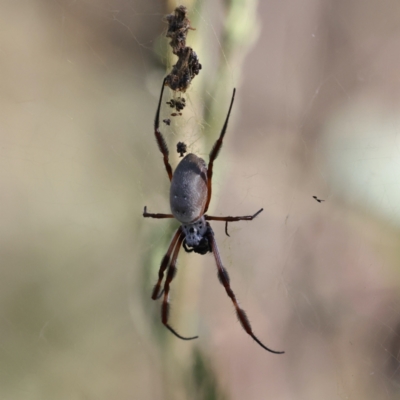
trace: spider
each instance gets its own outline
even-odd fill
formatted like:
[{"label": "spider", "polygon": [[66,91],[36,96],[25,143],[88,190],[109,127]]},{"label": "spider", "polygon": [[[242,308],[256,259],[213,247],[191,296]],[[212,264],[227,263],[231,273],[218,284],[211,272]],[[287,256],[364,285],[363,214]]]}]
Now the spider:
[{"label": "spider", "polygon": [[[172,240],[166,254],[163,258],[159,269],[158,280],[152,292],[152,299],[156,300],[163,296],[161,311],[161,321],[174,335],[183,340],[193,340],[199,336],[185,337],[179,334],[168,324],[169,312],[169,299],[170,285],[177,272],[176,264],[179,251],[182,245],[186,252],[193,252],[203,255],[209,252],[213,253],[216,263],[219,281],[223,285],[235,308],[237,316],[244,330],[263,348],[271,353],[280,354],[284,351],[274,351],[264,345],[254,334],[245,311],[241,308],[235,295],[231,288],[229,275],[223,265],[213,231],[208,220],[231,222],[245,220],[252,220],[264,210],[261,209],[253,215],[241,216],[228,216],[222,217],[210,216],[206,214],[212,196],[212,186],[213,164],[222,146],[235,96],[236,89],[234,89],[229,109],[221,132],[210,153],[208,167],[203,159],[192,153],[187,154],[180,162],[173,173],[169,160],[169,151],[164,138],[159,129],[159,121],[161,104],[166,81],[165,77],[162,87],[159,101],[155,117],[154,127],[155,136],[159,149],[163,155],[164,165],[171,183],[170,192],[170,206],[172,214],[148,213],[146,207],[144,207],[143,217],[160,219],[171,218],[176,218],[181,224],[173,236]],[[161,291],[162,280],[167,269],[164,286]]]}]

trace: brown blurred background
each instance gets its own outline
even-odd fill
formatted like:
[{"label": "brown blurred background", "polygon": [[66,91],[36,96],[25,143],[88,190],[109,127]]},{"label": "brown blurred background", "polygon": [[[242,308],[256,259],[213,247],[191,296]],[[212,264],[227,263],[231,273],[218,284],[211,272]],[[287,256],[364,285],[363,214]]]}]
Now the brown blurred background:
[{"label": "brown blurred background", "polygon": [[[21,0],[0,4],[0,87],[1,278],[0,283],[0,399],[369,399],[393,399],[399,397],[400,303],[399,289],[400,163],[400,4],[395,0],[218,1],[96,0],[77,1]],[[204,68],[187,93],[188,105],[182,117],[174,119],[170,127],[161,126],[170,148],[173,167],[180,160],[174,146],[180,140],[205,159],[220,130],[234,86],[238,89],[234,110],[223,148],[215,164],[214,190],[210,213],[217,215],[246,215],[264,207],[264,212],[253,222],[230,223],[230,238],[225,236],[223,224],[213,223],[225,267],[229,270],[232,286],[260,339],[270,348],[287,351],[283,356],[266,353],[240,327],[228,297],[218,281],[212,255],[180,254],[177,276],[172,285],[172,325],[184,335],[200,334],[198,341],[182,342],[165,330],[160,321],[160,303],[150,300],[159,265],[177,223],[141,218],[144,204],[153,212],[169,212],[168,179],[154,139],[152,126],[162,80],[173,63],[162,17],[180,3],[188,6],[193,27],[188,37]],[[172,112],[164,102],[162,119]]]}]

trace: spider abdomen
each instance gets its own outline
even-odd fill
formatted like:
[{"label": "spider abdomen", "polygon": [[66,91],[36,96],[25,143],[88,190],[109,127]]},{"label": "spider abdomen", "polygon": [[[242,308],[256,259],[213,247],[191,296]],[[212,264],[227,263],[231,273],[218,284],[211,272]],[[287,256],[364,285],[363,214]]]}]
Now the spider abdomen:
[{"label": "spider abdomen", "polygon": [[175,170],[171,181],[170,196],[170,205],[173,216],[182,223],[193,223],[203,215],[207,199],[207,168],[203,159],[189,152],[181,161]]}]

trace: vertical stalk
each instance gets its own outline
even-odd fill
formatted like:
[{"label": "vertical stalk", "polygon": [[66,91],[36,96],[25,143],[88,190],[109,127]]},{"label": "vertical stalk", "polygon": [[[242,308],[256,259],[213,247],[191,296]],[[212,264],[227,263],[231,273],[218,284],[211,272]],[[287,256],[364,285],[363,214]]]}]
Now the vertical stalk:
[{"label": "vertical stalk", "polygon": [[[191,25],[197,30],[189,31],[187,42],[197,54],[203,67],[199,75],[194,78],[186,96],[191,100],[183,112],[182,120],[176,121],[176,126],[182,125],[183,129],[179,131],[175,141],[185,141],[189,146],[189,151],[204,154],[208,154],[220,131],[227,112],[233,87],[239,85],[243,64],[248,53],[258,36],[260,28],[257,16],[257,0],[225,0],[223,4],[225,13],[219,38],[210,22],[212,15],[206,15],[204,10],[215,7],[214,0],[188,0],[178,3],[174,0],[169,0],[167,13],[172,12],[180,3],[188,8]],[[166,332],[153,336],[159,343],[163,360],[165,399],[201,398],[204,388],[198,387],[208,381],[207,392],[215,394],[215,398],[221,398],[215,373],[209,362],[207,368],[198,368],[206,357],[200,350],[202,346],[193,349],[193,344],[181,341],[168,332],[159,322],[158,326]],[[171,311],[171,322],[181,334],[191,336],[199,333],[201,337],[197,341],[202,340],[199,330],[198,313],[199,296],[202,279],[201,265],[204,259],[193,253],[187,256],[182,248],[180,253],[178,266],[178,278],[173,281],[171,287],[172,306]],[[152,274],[152,279],[156,278],[162,255],[167,249],[171,234],[162,244],[162,251],[157,251],[159,259],[149,258]],[[170,150],[173,165],[177,160],[175,150],[176,143],[171,143],[171,137],[166,137]],[[169,49],[163,54],[167,54],[168,68],[177,62],[175,57]],[[188,133],[184,128],[185,123],[192,120],[201,122],[190,126],[195,130]],[[188,139],[188,135],[199,138],[192,147]],[[177,226],[176,221],[171,221],[168,235]],[[218,59],[213,58],[213,49],[217,45]],[[213,179],[220,180],[217,166]],[[225,163],[229,154],[223,152]],[[169,47],[167,37],[164,45]],[[167,89],[166,96],[173,93]],[[236,103],[234,112],[240,107]],[[216,187],[212,192],[215,196]],[[233,125],[231,120],[230,131]],[[159,313],[155,319],[160,318]],[[204,160],[208,162],[208,156]]]}]

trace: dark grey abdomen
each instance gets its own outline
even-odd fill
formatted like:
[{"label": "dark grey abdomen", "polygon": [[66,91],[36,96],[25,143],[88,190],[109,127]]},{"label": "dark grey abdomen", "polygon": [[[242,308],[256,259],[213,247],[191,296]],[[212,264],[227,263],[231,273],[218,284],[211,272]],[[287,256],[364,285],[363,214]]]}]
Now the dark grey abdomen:
[{"label": "dark grey abdomen", "polygon": [[203,215],[205,206],[207,199],[207,168],[204,160],[198,157],[194,154],[190,153],[185,156],[178,165],[174,172],[171,183],[170,194],[170,203],[171,211],[175,218],[182,223],[190,223],[195,221]]}]

